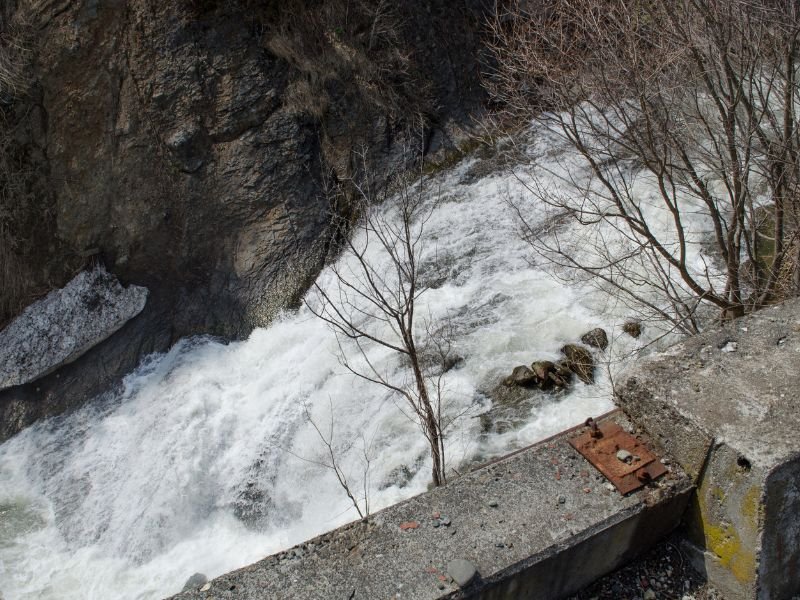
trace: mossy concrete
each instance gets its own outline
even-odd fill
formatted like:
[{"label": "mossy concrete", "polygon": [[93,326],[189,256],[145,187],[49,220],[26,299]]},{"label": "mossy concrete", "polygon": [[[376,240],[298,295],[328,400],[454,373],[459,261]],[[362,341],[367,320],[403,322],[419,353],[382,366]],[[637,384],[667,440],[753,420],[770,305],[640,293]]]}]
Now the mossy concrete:
[{"label": "mossy concrete", "polygon": [[[689,478],[674,465],[666,476],[645,488],[624,497],[608,486],[603,477],[566,442],[569,432],[471,472],[446,485],[376,513],[368,521],[353,523],[212,581],[206,588],[187,591],[175,597],[182,600],[218,598],[323,599],[410,599],[467,598],[533,600],[565,597],[627,562],[659,540],[678,524],[692,490]],[[459,558],[474,564],[479,574],[462,590],[447,575],[447,564]],[[618,414],[612,417],[632,431],[631,423]],[[437,514],[450,520],[450,526],[443,526],[434,518]]]},{"label": "mossy concrete", "polygon": [[800,592],[800,302],[795,301],[728,323],[677,345],[665,353],[639,362],[621,380],[616,389],[619,403],[628,416],[647,431],[662,451],[671,455],[693,479],[698,489],[687,513],[690,548],[712,583],[730,599],[782,600]]}]

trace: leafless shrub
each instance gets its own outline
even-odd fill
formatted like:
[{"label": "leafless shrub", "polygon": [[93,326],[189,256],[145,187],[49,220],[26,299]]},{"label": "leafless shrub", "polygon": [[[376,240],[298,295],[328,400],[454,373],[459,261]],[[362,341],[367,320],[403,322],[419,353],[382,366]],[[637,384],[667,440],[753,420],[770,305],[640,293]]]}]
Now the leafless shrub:
[{"label": "leafless shrub", "polygon": [[[387,190],[377,194],[369,180],[362,182],[346,181],[327,191],[331,203],[342,205],[342,196],[354,192],[359,219],[341,224],[351,235],[342,235],[342,257],[329,267],[333,277],[331,286],[315,284],[305,303],[315,315],[329,324],[338,338],[340,363],[356,376],[382,387],[398,400],[397,405],[407,417],[418,425],[428,444],[432,461],[432,482],[437,486],[447,483],[445,434],[452,423],[463,415],[447,410],[443,376],[452,364],[452,337],[447,323],[436,323],[431,316],[420,314],[419,300],[435,277],[422,276],[422,258],[426,243],[425,226],[437,204],[430,198],[423,181],[412,186],[407,176],[398,176],[392,193],[394,214],[380,205],[389,197]],[[385,370],[371,359],[370,348],[381,348],[402,358],[407,368],[400,374]],[[428,270],[436,265],[425,264]]]},{"label": "leafless shrub", "polygon": [[[487,84],[499,108],[498,123],[506,124],[535,118],[547,132],[569,145],[591,174],[582,179],[571,164],[538,174],[530,184],[531,198],[562,218],[588,227],[579,245],[590,252],[575,253],[558,235],[543,236],[533,229],[527,205],[515,206],[528,242],[560,268],[590,276],[648,315],[667,320],[683,331],[694,332],[701,326],[696,317],[699,307],[715,306],[724,319],[753,310],[779,299],[779,279],[798,234],[797,217],[800,212],[800,138],[797,107],[800,92],[796,81],[800,19],[796,2],[773,0],[679,0],[675,2],[620,0],[547,0],[534,13],[515,1],[498,10],[493,22],[495,70],[487,75]],[[638,184],[645,178],[656,192],[646,198]],[[752,276],[744,280],[743,265],[750,265]],[[697,251],[704,244],[714,252]]]}]

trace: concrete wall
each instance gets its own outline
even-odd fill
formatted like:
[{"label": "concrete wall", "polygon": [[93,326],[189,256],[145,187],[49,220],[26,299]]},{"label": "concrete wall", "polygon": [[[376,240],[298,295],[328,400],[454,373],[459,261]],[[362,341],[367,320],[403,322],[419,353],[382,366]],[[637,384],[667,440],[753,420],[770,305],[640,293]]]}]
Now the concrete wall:
[{"label": "concrete wall", "polygon": [[662,451],[671,455],[692,478],[698,489],[687,513],[688,543],[698,568],[730,599],[785,600],[800,592],[800,460],[800,302],[795,301],[750,315],[685,341],[665,353],[639,362],[622,378],[616,389],[619,404],[632,420],[643,427]]}]

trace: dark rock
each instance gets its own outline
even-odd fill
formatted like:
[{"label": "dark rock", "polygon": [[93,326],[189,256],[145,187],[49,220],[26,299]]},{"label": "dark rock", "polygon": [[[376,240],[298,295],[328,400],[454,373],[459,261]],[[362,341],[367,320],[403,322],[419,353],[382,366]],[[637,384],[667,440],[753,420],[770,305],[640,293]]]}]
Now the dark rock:
[{"label": "dark rock", "polygon": [[581,336],[581,340],[585,345],[603,350],[607,349],[608,343],[608,339],[606,331],[601,328],[595,328]]},{"label": "dark rock", "polygon": [[537,377],[539,381],[545,381],[549,379],[549,374],[555,371],[555,364],[551,361],[544,360],[540,361],[536,361],[531,364],[531,369]]},{"label": "dark rock", "polygon": [[543,360],[532,363],[531,368],[537,377],[539,387],[544,390],[551,389],[552,387],[561,388],[568,386],[571,381],[572,373],[565,364],[557,364],[550,361]]},{"label": "dark rock", "polygon": [[465,587],[474,579],[477,574],[477,571],[475,565],[464,559],[456,559],[449,562],[447,566],[447,573],[449,574],[459,587]]},{"label": "dark rock", "polygon": [[186,591],[200,587],[207,583],[208,579],[206,575],[202,573],[195,573],[187,580],[182,589],[182,591]]},{"label": "dark rock", "polygon": [[534,387],[539,382],[536,375],[529,367],[522,365],[514,368],[511,375],[505,379],[505,385],[509,386],[530,387]]},{"label": "dark rock", "polygon": [[594,381],[594,361],[590,351],[586,348],[575,344],[567,344],[561,350],[566,358],[566,366],[585,383],[591,385]]},{"label": "dark rock", "polygon": [[642,330],[642,326],[640,322],[636,321],[627,321],[622,325],[622,330],[629,335],[634,338],[640,337]]}]

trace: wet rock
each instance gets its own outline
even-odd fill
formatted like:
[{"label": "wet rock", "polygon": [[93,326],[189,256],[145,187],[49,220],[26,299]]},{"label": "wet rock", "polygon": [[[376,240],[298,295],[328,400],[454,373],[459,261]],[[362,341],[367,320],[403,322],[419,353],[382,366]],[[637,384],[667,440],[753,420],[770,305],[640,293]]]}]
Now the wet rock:
[{"label": "wet rock", "polygon": [[555,371],[555,365],[552,361],[542,360],[540,361],[536,361],[531,365],[531,369],[539,380],[542,381],[548,380],[550,373]]},{"label": "wet rock", "polygon": [[120,329],[123,325],[142,311],[148,296],[147,288],[131,285],[126,288],[101,266],[90,271],[81,272],[62,289],[56,290],[31,305],[0,333],[0,390],[35,380],[73,361]]},{"label": "wet rock", "polygon": [[566,358],[566,366],[586,384],[592,384],[594,381],[594,360],[589,350],[582,346],[575,344],[567,344],[561,350]]},{"label": "wet rock", "polygon": [[642,326],[640,322],[631,320],[624,323],[622,327],[622,331],[634,338],[640,337],[642,330]]},{"label": "wet rock", "polygon": [[463,559],[456,559],[449,562],[447,566],[447,573],[449,574],[459,587],[465,587],[474,579],[477,574],[476,568],[470,561]]},{"label": "wet rock", "polygon": [[531,366],[531,368],[537,377],[539,387],[544,390],[555,388],[562,388],[568,386],[571,381],[572,373],[565,365],[556,364],[551,361],[542,360],[534,362]]},{"label": "wet rock", "polygon": [[608,337],[606,331],[601,328],[595,328],[581,336],[582,343],[588,346],[604,350],[608,347]]},{"label": "wet rock", "polygon": [[187,580],[182,589],[182,591],[185,591],[201,587],[209,581],[206,575],[198,572],[194,574]]},{"label": "wet rock", "polygon": [[505,379],[505,384],[508,386],[531,387],[535,387],[538,381],[535,373],[529,368],[526,366],[522,365],[514,368],[511,375]]}]

